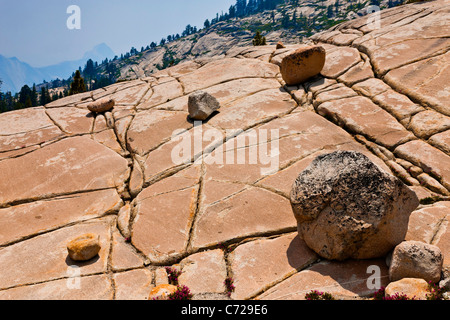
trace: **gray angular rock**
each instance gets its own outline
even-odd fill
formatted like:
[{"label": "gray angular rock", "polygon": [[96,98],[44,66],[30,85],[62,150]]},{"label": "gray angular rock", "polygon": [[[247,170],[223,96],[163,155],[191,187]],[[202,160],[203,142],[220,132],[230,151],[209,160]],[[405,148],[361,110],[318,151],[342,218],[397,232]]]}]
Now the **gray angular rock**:
[{"label": "gray angular rock", "polygon": [[294,183],[291,193],[291,203],[298,226],[299,235],[309,247],[322,257],[330,260],[367,259],[383,257],[405,239],[408,228],[409,217],[411,213],[420,204],[417,196],[397,178],[381,170],[371,160],[361,153],[346,151],[338,151],[334,153],[318,156],[307,169],[302,172]]},{"label": "gray angular rock", "polygon": [[417,241],[405,241],[396,247],[393,253],[392,260],[389,270],[389,276],[391,281],[397,281],[406,278],[418,278],[430,282],[436,283],[440,281],[443,262],[443,256],[440,249],[436,246]]},{"label": "gray angular rock", "polygon": [[207,119],[216,111],[220,108],[220,104],[216,98],[210,94],[206,92],[202,91],[197,91],[189,96],[188,105],[188,109],[190,118],[194,120],[199,120],[203,121]]}]

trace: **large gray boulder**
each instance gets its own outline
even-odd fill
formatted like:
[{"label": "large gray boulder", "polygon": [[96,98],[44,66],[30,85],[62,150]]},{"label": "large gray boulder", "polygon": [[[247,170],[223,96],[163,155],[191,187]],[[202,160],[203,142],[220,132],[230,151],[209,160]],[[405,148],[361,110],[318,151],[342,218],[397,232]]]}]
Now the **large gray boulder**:
[{"label": "large gray boulder", "polygon": [[307,169],[302,172],[294,183],[291,193],[291,203],[298,226],[299,236],[305,241],[308,246],[322,257],[330,260],[363,259],[378,258],[384,256],[404,240],[407,232],[410,214],[420,204],[416,195],[398,179],[377,167],[371,160],[361,153],[346,151],[338,151],[334,153],[318,156]]}]

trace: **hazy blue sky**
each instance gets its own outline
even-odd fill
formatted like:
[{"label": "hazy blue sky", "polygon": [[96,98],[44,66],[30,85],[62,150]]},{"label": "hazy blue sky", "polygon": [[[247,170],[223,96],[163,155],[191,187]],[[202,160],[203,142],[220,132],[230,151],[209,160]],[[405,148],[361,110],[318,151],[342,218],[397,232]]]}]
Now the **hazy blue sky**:
[{"label": "hazy blue sky", "polygon": [[[118,55],[127,52],[134,46],[139,50],[154,41],[158,43],[162,38],[170,34],[181,33],[187,24],[201,28],[206,18],[212,19],[217,12],[226,11],[236,0],[0,0],[0,54],[9,57],[13,56],[35,67],[45,66],[68,60],[80,59],[86,51],[90,50],[96,45],[104,42]],[[78,5],[81,10],[81,30],[68,30],[66,22],[70,15],[66,13],[69,5]]]}]

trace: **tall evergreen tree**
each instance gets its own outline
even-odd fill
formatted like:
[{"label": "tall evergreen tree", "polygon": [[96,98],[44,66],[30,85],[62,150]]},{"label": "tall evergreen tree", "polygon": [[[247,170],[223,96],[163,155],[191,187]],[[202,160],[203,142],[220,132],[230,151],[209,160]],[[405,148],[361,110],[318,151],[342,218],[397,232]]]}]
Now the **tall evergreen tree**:
[{"label": "tall evergreen tree", "polygon": [[89,59],[87,62],[85,67],[83,71],[83,74],[86,79],[87,89],[91,91],[92,87],[90,87],[93,79],[95,79],[96,72],[94,63],[92,59]]},{"label": "tall evergreen tree", "polygon": [[47,104],[47,97],[46,88],[44,86],[41,88],[40,99],[40,105],[43,106]]},{"label": "tall evergreen tree", "polygon": [[232,5],[231,5],[229,9],[229,17],[231,18],[235,18],[236,16],[236,7]]},{"label": "tall evergreen tree", "polygon": [[247,0],[237,0],[236,3],[236,14],[238,17],[245,16],[246,12],[247,2]]},{"label": "tall evergreen tree", "polygon": [[24,85],[21,89],[19,93],[19,97],[18,102],[20,103],[21,107],[25,107],[27,108],[32,107],[32,91],[29,87],[28,85]]},{"label": "tall evergreen tree", "polygon": [[95,69],[93,60],[91,59],[89,59],[86,64],[85,68],[83,72],[84,76],[87,77],[91,78],[94,77],[95,73]]},{"label": "tall evergreen tree", "polygon": [[32,105],[33,107],[37,106],[37,93],[36,86],[34,83],[33,86],[31,99]]},{"label": "tall evergreen tree", "polygon": [[285,11],[282,13],[281,26],[286,29],[287,28],[289,28],[290,20],[290,18],[287,12]]},{"label": "tall evergreen tree", "polygon": [[72,83],[70,88],[69,95],[72,95],[84,92],[86,91],[86,87],[84,81],[84,80],[81,76],[81,74],[79,70],[78,69],[75,73],[75,75]]}]

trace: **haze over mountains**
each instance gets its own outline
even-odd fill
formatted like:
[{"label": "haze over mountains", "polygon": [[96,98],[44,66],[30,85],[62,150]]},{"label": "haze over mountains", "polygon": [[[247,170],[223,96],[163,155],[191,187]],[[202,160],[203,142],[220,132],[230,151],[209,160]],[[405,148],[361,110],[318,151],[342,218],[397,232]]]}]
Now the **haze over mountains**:
[{"label": "haze over mountains", "polygon": [[111,59],[116,55],[109,46],[104,43],[101,43],[93,48],[93,49],[85,53],[81,59],[72,61],[66,61],[49,66],[36,68],[14,57],[9,58],[5,57],[0,54],[0,78],[3,82],[2,87],[2,92],[10,91],[14,94],[20,90],[22,86],[27,85],[31,86],[34,83],[38,84],[44,81],[49,81],[57,79],[65,79],[71,76],[74,71],[80,67],[83,68],[87,60],[91,59],[94,61],[100,62],[106,58]]},{"label": "haze over mountains", "polygon": [[[260,31],[270,45],[281,41],[285,44],[297,44],[304,38],[333,26],[343,21],[354,19],[365,14],[369,5],[375,4],[383,8],[399,5],[404,0],[355,0],[351,1],[325,0],[237,0],[235,5],[230,7],[229,11],[210,19],[206,19],[203,27],[188,25],[181,33],[169,35],[138,50],[134,47],[127,53],[117,52],[118,58],[104,64],[99,62],[116,56],[107,45],[101,44],[85,54],[81,60],[64,62],[41,68],[35,68],[15,58],[6,58],[0,55],[0,79],[4,82],[0,91],[16,93],[26,84],[30,86],[34,83],[39,86],[45,79],[48,83],[56,79],[68,79],[78,67],[84,68],[89,58],[100,63],[89,78],[98,84],[104,80],[103,85],[107,85],[118,80],[130,80],[151,75],[153,73],[184,61],[201,58],[220,57],[233,47],[239,47],[251,45],[256,32]],[[64,87],[68,90],[68,84],[57,82],[48,84],[49,88]]]}]

